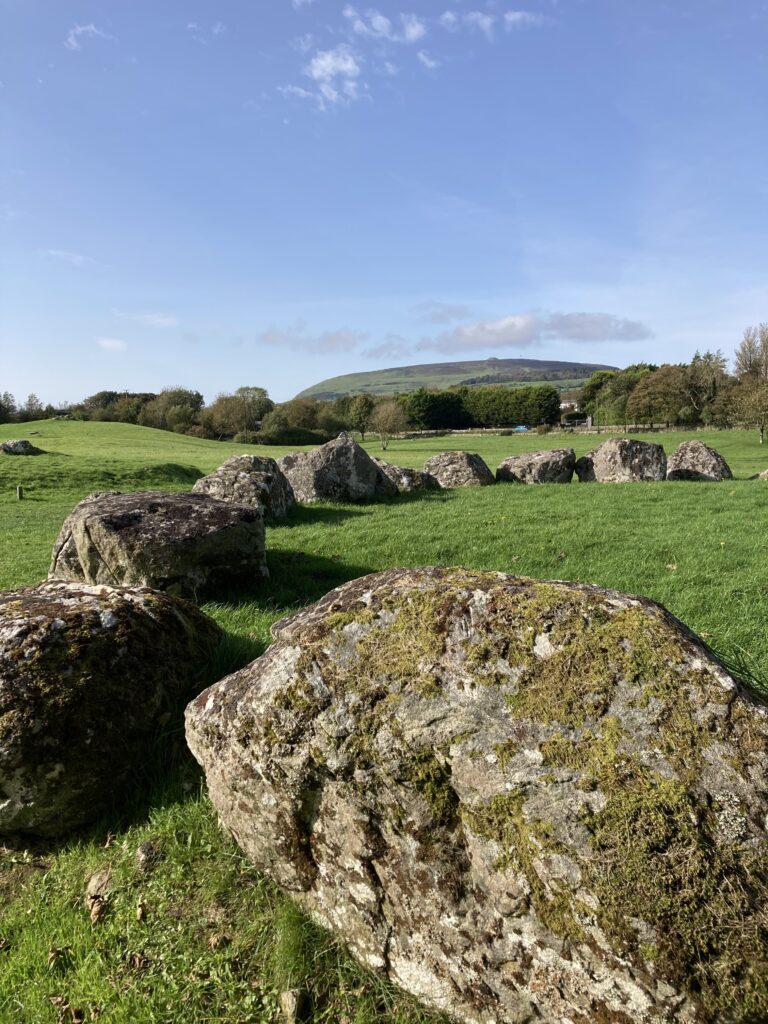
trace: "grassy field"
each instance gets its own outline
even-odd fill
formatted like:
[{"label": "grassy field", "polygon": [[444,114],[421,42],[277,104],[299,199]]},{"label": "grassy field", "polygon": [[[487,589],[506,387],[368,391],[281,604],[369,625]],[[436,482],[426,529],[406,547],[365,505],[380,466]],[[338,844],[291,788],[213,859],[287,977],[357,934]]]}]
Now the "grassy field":
[{"label": "grassy field", "polygon": [[[313,1001],[315,1022],[407,1024],[437,1020],[355,966],[329,938],[307,923],[271,885],[258,876],[217,828],[197,770],[184,753],[177,724],[118,822],[105,822],[56,848],[15,844],[0,852],[0,1023],[77,1021],[76,1011],[103,1022],[224,1021],[237,1024],[278,1021],[277,993],[286,988],[306,988]],[[452,564],[539,577],[588,581],[656,598],[701,635],[720,656],[758,688],[768,689],[768,581],[767,484],[746,479],[768,465],[755,433],[717,432],[695,434],[725,455],[737,479],[720,485],[675,483],[614,486],[501,486],[437,493],[370,506],[326,505],[296,509],[286,522],[267,531],[271,581],[205,606],[230,635],[217,674],[247,662],[266,647],[271,622],[350,578],[395,565]],[[0,456],[0,586],[13,587],[44,579],[52,545],[64,518],[78,500],[95,489],[189,489],[194,479],[242,448],[129,426],[58,421],[0,427],[0,438],[27,437],[50,454],[32,458]],[[415,467],[446,446],[478,451],[493,469],[507,455],[543,447],[573,446],[580,455],[602,439],[594,436],[552,434],[419,439],[392,442],[387,460]],[[95,869],[109,869],[114,882],[105,919],[92,926],[83,903],[85,879]],[[144,876],[134,862],[138,843],[151,840],[160,852],[153,872]],[[669,452],[691,434],[644,434]],[[15,501],[16,484],[25,486],[26,500]],[[282,449],[252,449],[277,457]]]}]

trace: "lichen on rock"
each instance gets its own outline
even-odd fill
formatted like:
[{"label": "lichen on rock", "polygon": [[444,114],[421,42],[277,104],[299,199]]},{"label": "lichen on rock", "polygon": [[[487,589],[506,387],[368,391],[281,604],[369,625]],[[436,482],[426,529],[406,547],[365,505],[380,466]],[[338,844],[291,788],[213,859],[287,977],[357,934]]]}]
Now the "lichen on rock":
[{"label": "lichen on rock", "polygon": [[180,700],[201,688],[206,660],[221,634],[212,621],[191,605],[152,590],[48,582],[38,586],[0,593],[0,834],[28,832],[46,836],[62,835],[105,812],[146,759],[163,715],[169,715]]},{"label": "lichen on rock", "polygon": [[249,856],[349,945],[354,954],[427,1002],[470,1022],[624,1021],[751,1024],[768,1016],[768,715],[691,632],[654,602],[580,584],[530,581],[501,574],[435,569],[396,569],[351,582],[274,627],[275,643],[261,659],[203,693],[187,710],[187,734],[221,818]]},{"label": "lichen on rock", "polygon": [[130,492],[97,492],[82,500],[65,520],[54,546],[48,578],[120,586],[148,586],[188,598],[197,598],[234,585],[250,583],[267,575],[263,509],[226,503],[203,493]]}]

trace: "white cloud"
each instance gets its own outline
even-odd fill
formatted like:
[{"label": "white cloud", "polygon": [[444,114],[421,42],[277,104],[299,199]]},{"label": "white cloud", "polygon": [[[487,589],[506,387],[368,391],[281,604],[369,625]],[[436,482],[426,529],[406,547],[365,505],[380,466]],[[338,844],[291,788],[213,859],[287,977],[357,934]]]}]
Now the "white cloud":
[{"label": "white cloud", "polygon": [[374,359],[409,359],[412,355],[412,348],[405,339],[398,335],[390,333],[385,338],[380,344],[366,350],[362,354],[366,357]]},{"label": "white cloud", "polygon": [[394,76],[398,74],[398,67],[390,61],[384,61],[383,68],[386,74],[390,76]]},{"label": "white cloud", "polygon": [[459,20],[457,15],[451,11],[445,11],[438,20],[440,25],[445,29],[449,31],[457,31],[459,27]]},{"label": "white cloud", "polygon": [[307,333],[307,324],[303,321],[298,321],[295,325],[284,328],[271,327],[257,336],[257,342],[271,347],[284,348],[320,354],[351,351],[368,338],[366,333],[344,328],[323,332],[315,335]]},{"label": "white cloud", "polygon": [[424,20],[412,14],[401,14],[400,17],[403,28],[403,37],[406,42],[410,43],[415,42],[424,37],[428,31]]},{"label": "white cloud", "polygon": [[285,97],[291,97],[300,99],[317,100],[317,94],[298,86],[292,85],[288,85],[286,86],[278,86],[277,91]]},{"label": "white cloud", "polygon": [[140,313],[129,313],[120,311],[116,309],[111,309],[112,315],[119,319],[127,319],[145,326],[156,328],[173,327],[178,326],[179,321],[176,316],[163,313],[154,312]]},{"label": "white cloud", "polygon": [[464,15],[464,22],[471,28],[481,31],[489,40],[492,39],[495,20],[495,16],[476,11],[472,11]]},{"label": "white cloud", "polygon": [[392,20],[373,7],[361,15],[353,6],[348,4],[342,11],[343,16],[350,22],[352,31],[359,36],[379,40],[384,40],[395,43],[412,43],[424,37],[427,31],[426,21],[413,14],[399,14],[400,30],[396,30]]},{"label": "white cloud", "polygon": [[117,352],[126,350],[128,346],[126,342],[120,339],[108,337],[99,337],[95,339],[95,343],[104,350],[110,352]]},{"label": "white cloud", "polygon": [[292,5],[295,10],[300,10],[301,8],[310,6],[315,0],[292,0]]},{"label": "white cloud", "polygon": [[441,62],[430,57],[428,53],[424,50],[420,50],[417,54],[417,58],[424,67],[430,70],[438,68]]},{"label": "white cloud", "polygon": [[331,50],[318,51],[304,70],[304,74],[317,84],[318,92],[317,98],[321,109],[327,103],[334,104],[358,98],[360,89],[358,80],[361,74],[362,59],[346,44],[341,44]]},{"label": "white cloud", "polygon": [[53,249],[42,250],[42,254],[69,263],[74,266],[81,267],[87,262],[91,262],[91,258],[75,252],[65,250]]},{"label": "white cloud", "polygon": [[468,306],[461,304],[451,304],[439,301],[427,300],[411,306],[411,311],[417,315],[417,320],[422,323],[447,324],[457,320],[469,319],[472,313]]},{"label": "white cloud", "polygon": [[448,354],[453,353],[534,347],[547,340],[558,340],[589,344],[611,341],[640,341],[652,336],[650,329],[643,323],[603,313],[513,314],[496,320],[487,320],[457,327],[434,338],[424,338],[415,346],[418,351],[432,350]]},{"label": "white cloud", "polygon": [[77,24],[71,28],[64,42],[64,46],[69,49],[75,51],[82,49],[81,37],[96,37],[104,39],[113,39],[114,37],[96,27],[93,23],[83,25]]},{"label": "white cloud", "polygon": [[503,16],[505,29],[508,31],[521,28],[534,27],[539,27],[545,25],[548,20],[545,16],[538,14],[525,11],[508,11]]}]

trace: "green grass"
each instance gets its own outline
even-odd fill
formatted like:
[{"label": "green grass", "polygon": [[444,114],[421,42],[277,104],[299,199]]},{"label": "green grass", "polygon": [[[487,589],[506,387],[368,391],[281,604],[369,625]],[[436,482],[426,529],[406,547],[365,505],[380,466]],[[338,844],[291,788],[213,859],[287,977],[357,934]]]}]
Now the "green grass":
[{"label": "green grass", "polygon": [[[178,731],[166,740],[156,768],[117,822],[105,822],[56,847],[23,844],[0,851],[0,1023],[7,1024],[72,1020],[71,1009],[98,1011],[101,1022],[225,1021],[230,1024],[278,1021],[277,994],[283,987],[305,988],[313,1002],[313,1020],[354,1024],[424,1024],[435,1019],[350,962],[338,945],[294,911],[290,903],[244,861],[234,844],[220,833],[197,771],[184,751]],[[229,634],[216,675],[245,663],[266,648],[271,622],[351,578],[394,565],[455,564],[545,578],[581,580],[654,597],[706,639],[716,652],[757,687],[768,688],[768,586],[763,568],[768,560],[767,484],[745,479],[768,465],[754,434],[742,432],[697,433],[726,457],[738,479],[724,484],[583,485],[528,487],[509,485],[438,493],[371,506],[324,505],[296,509],[286,522],[267,531],[271,581],[204,607]],[[126,425],[48,422],[0,427],[0,438],[28,436],[49,454],[32,458],[0,456],[0,586],[14,587],[44,578],[52,545],[63,519],[79,499],[95,489],[183,489],[243,446],[204,441]],[[393,442],[385,456],[390,461],[415,467],[446,446],[478,451],[493,468],[506,456],[541,447],[574,446],[579,455],[602,440],[592,435],[438,437]],[[114,883],[104,920],[92,926],[83,902],[86,877],[97,868],[110,868]],[[152,839],[160,852],[154,871],[142,876],[133,860],[138,843]],[[690,433],[642,435],[665,445],[668,454]],[[29,497],[18,503],[14,488],[21,481]],[[146,905],[146,919],[136,920],[137,902]],[[253,449],[277,457],[282,449]]]}]

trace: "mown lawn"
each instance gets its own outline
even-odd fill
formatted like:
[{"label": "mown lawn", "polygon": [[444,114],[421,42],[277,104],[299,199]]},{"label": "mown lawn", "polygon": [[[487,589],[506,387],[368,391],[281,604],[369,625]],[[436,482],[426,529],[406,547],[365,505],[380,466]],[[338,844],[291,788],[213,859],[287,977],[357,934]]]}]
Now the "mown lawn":
[{"label": "mown lawn", "polygon": [[[314,1021],[411,1023],[433,1020],[387,986],[356,968],[336,945],[294,911],[288,902],[244,862],[231,842],[219,834],[197,770],[184,753],[177,722],[118,822],[106,822],[55,849],[17,844],[0,856],[0,1023],[72,1021],[74,1009],[105,1022],[225,1021],[233,1024],[278,1021],[277,992],[303,986],[314,999]],[[755,434],[740,432],[696,433],[726,456],[737,479],[723,484],[591,485],[474,488],[359,507],[326,505],[297,509],[284,524],[268,529],[269,582],[204,607],[231,635],[213,675],[222,674],[263,651],[272,621],[350,578],[395,565],[452,564],[539,577],[587,581],[656,598],[701,635],[722,658],[758,687],[768,688],[768,582],[763,568],[768,557],[768,484],[746,478],[768,466]],[[43,579],[59,525],[77,501],[92,490],[182,489],[242,448],[123,425],[47,422],[0,428],[0,438],[27,437],[50,454],[32,458],[0,457],[0,587],[20,586]],[[386,459],[415,467],[446,446],[478,451],[493,469],[505,456],[542,447],[573,446],[579,455],[603,439],[593,436],[553,434],[420,439],[392,442]],[[85,878],[99,867],[113,872],[113,890],[105,920],[92,926],[83,903]],[[133,860],[138,843],[151,839],[159,853],[153,872],[143,876]],[[643,435],[665,446],[668,454],[690,433]],[[25,486],[26,500],[15,501],[16,484]],[[276,457],[287,449],[259,449]],[[381,455],[375,441],[365,446]]]}]

